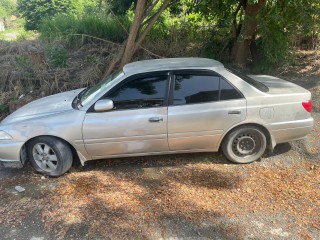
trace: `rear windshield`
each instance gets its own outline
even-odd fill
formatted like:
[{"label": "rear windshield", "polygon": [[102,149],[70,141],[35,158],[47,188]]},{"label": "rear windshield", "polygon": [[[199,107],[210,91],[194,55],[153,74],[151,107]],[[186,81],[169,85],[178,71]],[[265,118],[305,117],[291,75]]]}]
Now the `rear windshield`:
[{"label": "rear windshield", "polygon": [[257,81],[243,73],[237,69],[228,67],[227,70],[239,77],[252,86],[259,90],[263,92],[268,92],[269,90],[269,88],[261,82]]}]

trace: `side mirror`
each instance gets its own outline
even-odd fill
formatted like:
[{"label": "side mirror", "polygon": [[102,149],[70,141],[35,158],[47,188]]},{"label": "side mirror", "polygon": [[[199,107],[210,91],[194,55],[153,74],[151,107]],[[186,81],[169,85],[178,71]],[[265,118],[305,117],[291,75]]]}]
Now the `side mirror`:
[{"label": "side mirror", "polygon": [[106,100],[100,100],[95,103],[94,108],[95,111],[100,112],[111,110],[114,108],[114,104],[112,100],[108,99],[104,99]]}]

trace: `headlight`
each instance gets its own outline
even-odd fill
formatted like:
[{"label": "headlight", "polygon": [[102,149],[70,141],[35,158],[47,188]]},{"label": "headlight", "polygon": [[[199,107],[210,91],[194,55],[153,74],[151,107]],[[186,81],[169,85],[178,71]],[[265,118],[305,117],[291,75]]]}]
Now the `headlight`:
[{"label": "headlight", "polygon": [[7,133],[3,131],[0,131],[0,140],[9,140],[13,138]]}]

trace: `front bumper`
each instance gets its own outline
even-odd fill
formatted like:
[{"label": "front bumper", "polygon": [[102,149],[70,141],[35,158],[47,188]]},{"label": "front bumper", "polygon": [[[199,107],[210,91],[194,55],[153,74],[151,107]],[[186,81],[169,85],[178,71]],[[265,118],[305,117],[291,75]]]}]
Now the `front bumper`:
[{"label": "front bumper", "polygon": [[17,167],[19,168],[23,166],[23,165],[20,159],[20,152],[24,144],[24,142],[14,142],[4,141],[0,141],[0,166],[3,167]]}]

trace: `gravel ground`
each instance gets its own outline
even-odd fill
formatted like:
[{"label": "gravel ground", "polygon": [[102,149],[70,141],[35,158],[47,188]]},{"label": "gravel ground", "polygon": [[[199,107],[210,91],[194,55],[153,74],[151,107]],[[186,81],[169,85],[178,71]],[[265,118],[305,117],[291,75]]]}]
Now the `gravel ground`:
[{"label": "gravel ground", "polygon": [[[10,169],[0,168],[0,239],[151,239],[320,239],[320,143],[319,139],[320,127],[320,78],[318,61],[313,54],[304,54],[299,65],[291,68],[284,72],[274,74],[294,82],[310,90],[313,94],[313,115],[316,124],[314,129],[307,139],[291,143],[278,145],[273,153],[265,155],[261,161],[246,165],[229,164],[220,153],[209,153],[146,157],[98,161],[89,163],[85,167],[75,166],[62,178],[44,178],[34,172],[30,166],[23,169]],[[25,191],[18,194],[14,188],[18,185],[24,187]]]}]

